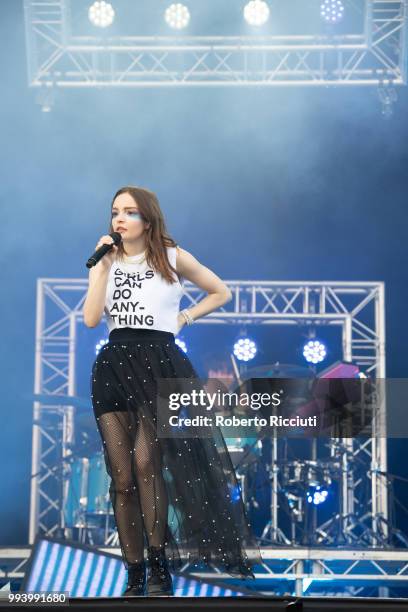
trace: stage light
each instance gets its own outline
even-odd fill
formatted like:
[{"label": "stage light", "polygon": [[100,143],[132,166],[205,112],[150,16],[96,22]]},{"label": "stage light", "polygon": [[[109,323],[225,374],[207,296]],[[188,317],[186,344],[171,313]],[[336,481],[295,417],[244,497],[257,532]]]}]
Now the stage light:
[{"label": "stage light", "polygon": [[324,20],[328,22],[333,23],[339,22],[342,18],[344,13],[344,8],[343,4],[341,0],[324,0],[321,4],[321,16]]},{"label": "stage light", "polygon": [[268,20],[270,11],[267,3],[263,0],[252,0],[246,4],[244,8],[244,17],[248,24],[252,26],[261,26],[265,24]]},{"label": "stage light", "polygon": [[310,340],[304,345],[303,350],[303,355],[307,362],[313,363],[315,364],[323,361],[326,356],[327,352],[326,348],[324,344],[318,340]]},{"label": "stage light", "polygon": [[241,361],[248,361],[254,358],[255,354],[256,354],[257,350],[255,342],[248,338],[241,338],[235,343],[233,348],[233,352],[237,359]]},{"label": "stage light", "polygon": [[102,339],[96,344],[95,349],[96,354],[98,354],[102,348],[102,347],[108,343],[108,339]]},{"label": "stage light", "polygon": [[175,342],[185,353],[187,352],[187,348],[186,343],[182,340],[176,337]]},{"label": "stage light", "polygon": [[238,483],[234,486],[229,483],[228,482],[228,486],[230,493],[230,497],[231,503],[237,503],[241,498],[242,493],[240,483]]},{"label": "stage light", "polygon": [[100,1],[95,1],[90,7],[88,12],[88,16],[91,23],[97,27],[105,28],[109,26],[113,23],[115,12],[111,4],[102,0]]},{"label": "stage light", "polygon": [[307,502],[315,505],[319,505],[325,502],[328,496],[328,489],[320,486],[316,486],[308,490],[307,495]]},{"label": "stage light", "polygon": [[186,28],[190,20],[190,13],[187,7],[180,3],[174,3],[167,8],[165,12],[165,20],[168,25],[172,28],[177,29],[181,29]]}]

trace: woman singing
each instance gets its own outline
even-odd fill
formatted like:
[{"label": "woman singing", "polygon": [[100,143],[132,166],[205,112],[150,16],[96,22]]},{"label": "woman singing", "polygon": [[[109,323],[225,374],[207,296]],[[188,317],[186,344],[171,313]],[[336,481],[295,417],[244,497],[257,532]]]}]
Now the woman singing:
[{"label": "woman singing", "polygon": [[[92,405],[102,442],[107,470],[111,479],[110,493],[124,564],[128,572],[128,583],[124,595],[171,595],[173,591],[170,570],[179,569],[182,557],[194,564],[213,562],[232,575],[253,577],[252,564],[261,562],[259,550],[247,520],[231,459],[219,428],[212,427],[210,435],[197,438],[184,438],[170,435],[159,437],[156,420],[157,379],[199,379],[193,367],[174,339],[183,326],[217,309],[231,299],[231,292],[217,275],[201,264],[188,252],[180,248],[168,234],[157,197],[147,189],[129,186],[119,190],[112,200],[110,232],[120,232],[122,241],[111,249],[89,272],[89,286],[83,310],[84,323],[89,327],[97,326],[105,311],[109,332],[109,341],[99,353],[92,367],[91,388]],[[178,312],[183,289],[183,279],[188,279],[208,294],[187,311]],[[99,239],[96,247],[114,242],[108,234]],[[150,572],[147,582],[144,552],[145,539]],[[245,547],[253,548],[253,560],[249,560]]]}]

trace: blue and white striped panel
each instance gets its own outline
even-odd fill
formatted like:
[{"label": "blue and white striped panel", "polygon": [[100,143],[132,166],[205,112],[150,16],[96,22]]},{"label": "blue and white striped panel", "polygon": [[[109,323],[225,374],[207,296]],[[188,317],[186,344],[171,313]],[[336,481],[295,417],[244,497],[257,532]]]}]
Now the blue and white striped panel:
[{"label": "blue and white striped panel", "polygon": [[175,577],[173,583],[174,595],[181,597],[226,597],[243,596],[244,593],[219,586],[184,577]]},{"label": "blue and white striped panel", "polygon": [[41,540],[35,550],[29,576],[27,577],[25,591],[68,591],[71,597],[111,597],[120,596],[125,588],[127,576],[122,560],[84,550],[64,544]]},{"label": "blue and white striped panel", "polygon": [[[67,591],[71,597],[120,597],[125,588],[127,580],[127,574],[121,558],[115,558],[64,544],[45,540],[39,540],[32,555],[31,567],[26,580],[25,592],[48,591],[46,592]],[[218,597],[223,596],[230,597],[246,595],[244,593],[190,578],[173,576],[174,595],[181,597]]]}]

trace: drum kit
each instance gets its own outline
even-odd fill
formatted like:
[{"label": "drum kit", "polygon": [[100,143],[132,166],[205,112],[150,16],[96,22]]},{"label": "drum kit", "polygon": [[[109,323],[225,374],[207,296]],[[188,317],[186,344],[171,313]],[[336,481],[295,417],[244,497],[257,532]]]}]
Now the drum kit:
[{"label": "drum kit", "polygon": [[67,494],[64,501],[64,516],[65,526],[71,528],[84,528],[94,519],[103,515],[112,514],[112,507],[110,503],[109,490],[109,484],[110,480],[106,470],[103,453],[96,453],[89,457],[78,457],[72,456],[67,481]]},{"label": "drum kit", "polygon": [[[349,430],[350,420],[345,420],[344,416],[352,414],[352,432],[367,433],[365,428],[370,418],[370,401],[358,401],[358,383],[354,384],[353,380],[319,381],[311,368],[276,364],[276,366],[266,366],[244,370],[245,381],[237,377],[240,388],[249,381],[250,389],[256,391],[276,391],[283,380],[293,399],[285,408],[294,409],[294,413],[314,404],[310,401],[311,393],[327,398],[323,415],[329,424],[321,438],[305,435],[304,439],[297,440],[271,433],[256,432],[247,440],[243,438],[237,448],[232,439],[225,439],[233,457],[240,450],[243,461],[233,462],[237,475],[242,483],[242,495],[247,511],[259,508],[260,487],[269,491],[269,508],[268,519],[261,533],[260,542],[264,544],[281,545],[332,545],[338,542],[350,543],[351,531],[348,527],[359,522],[358,516],[348,513],[346,496],[352,496],[353,472],[356,468],[354,455],[342,440]],[[355,402],[349,412],[345,405],[350,398]],[[257,472],[265,475],[260,483],[256,476]],[[322,505],[329,498],[329,504]],[[245,460],[248,455],[252,460]]]},{"label": "drum kit", "polygon": [[[63,501],[63,514],[64,526],[66,530],[78,530],[78,540],[83,543],[111,545],[118,546],[119,542],[114,519],[113,509],[110,498],[110,478],[107,471],[103,452],[94,452],[90,457],[72,455],[65,463],[67,468],[67,477],[65,481],[65,493]],[[182,514],[170,504],[168,514],[168,521],[177,537],[178,526],[183,520]]]},{"label": "drum kit", "polygon": [[[240,485],[243,501],[248,511],[257,505],[257,473],[267,474],[264,485],[270,492],[270,517],[262,531],[261,542],[287,545],[299,543],[298,532],[300,525],[306,526],[309,532],[313,532],[311,544],[324,542],[324,534],[316,531],[316,506],[307,502],[309,492],[326,490],[333,485],[341,489],[344,476],[344,449],[332,444],[328,457],[323,460],[319,458],[323,454],[316,451],[317,440],[307,440],[311,447],[305,458],[288,459],[288,455],[283,449],[288,443],[287,438],[276,440],[253,427],[247,429],[238,437],[223,437]],[[110,480],[93,416],[87,403],[83,399],[70,397],[66,400],[77,407],[75,419],[76,442],[70,444],[63,458],[63,484],[61,526],[69,537],[73,537],[76,529],[79,541],[93,545],[118,545],[118,539],[109,492]],[[270,379],[297,379],[300,391],[314,378],[314,374],[309,368],[287,365],[278,365],[274,367],[268,366],[246,371],[246,380],[263,379],[263,385],[268,378],[273,388],[275,383]],[[280,528],[281,512],[285,505],[291,528],[285,530]],[[169,506],[169,521],[178,523],[183,517],[173,517],[174,509]]]},{"label": "drum kit", "polygon": [[76,436],[75,442],[69,445],[63,459],[63,487],[61,520],[63,530],[68,537],[73,537],[82,543],[88,543],[92,545],[109,544],[118,545],[118,541],[109,489],[111,480],[106,468],[104,453],[101,449],[100,441],[95,431],[96,426],[93,415],[87,412],[77,414],[75,421],[76,425]]},{"label": "drum kit", "polygon": [[[290,544],[301,543],[307,545],[322,543],[321,535],[318,531],[317,518],[317,506],[326,500],[333,483],[339,483],[342,477],[341,462],[334,457],[329,461],[304,459],[289,462],[282,465],[279,483],[279,490],[286,500],[289,517],[289,528],[290,536],[289,540]],[[269,530],[266,525],[262,537],[266,536]],[[301,536],[297,533],[300,526]]]},{"label": "drum kit", "polygon": [[[325,461],[318,459],[297,459],[289,462],[284,459],[285,452],[281,449],[275,462],[265,463],[265,455],[261,450],[269,441],[260,437],[249,437],[247,438],[225,438],[227,446],[240,486],[242,498],[248,512],[252,507],[259,508],[259,481],[256,477],[257,472],[264,470],[266,477],[261,480],[261,487],[267,487],[278,501],[276,505],[282,509],[286,507],[289,517],[289,536],[284,533],[284,529],[278,527],[279,519],[273,527],[272,519],[268,520],[262,531],[261,540],[265,543],[285,544],[289,545],[299,543],[298,527],[306,528],[310,521],[310,514],[316,514],[317,509],[310,496],[320,491],[323,497],[334,484],[340,482],[342,475],[341,461],[339,457],[333,457]],[[315,532],[312,537],[310,532],[307,544],[311,544],[313,539],[322,538],[322,534]],[[279,441],[281,447],[289,444],[287,440]],[[276,487],[273,492],[271,487]]]}]

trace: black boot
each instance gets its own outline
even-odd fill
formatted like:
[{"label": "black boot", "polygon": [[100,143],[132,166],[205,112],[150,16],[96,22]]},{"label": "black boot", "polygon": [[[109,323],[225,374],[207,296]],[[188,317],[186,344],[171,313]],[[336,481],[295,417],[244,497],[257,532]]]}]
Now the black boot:
[{"label": "black boot", "polygon": [[172,579],[169,570],[164,548],[148,546],[148,557],[150,569],[150,573],[147,582],[147,595],[173,595]]},{"label": "black boot", "polygon": [[128,565],[128,580],[127,587],[122,596],[141,596],[146,595],[146,565],[144,559],[142,562]]}]

